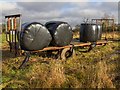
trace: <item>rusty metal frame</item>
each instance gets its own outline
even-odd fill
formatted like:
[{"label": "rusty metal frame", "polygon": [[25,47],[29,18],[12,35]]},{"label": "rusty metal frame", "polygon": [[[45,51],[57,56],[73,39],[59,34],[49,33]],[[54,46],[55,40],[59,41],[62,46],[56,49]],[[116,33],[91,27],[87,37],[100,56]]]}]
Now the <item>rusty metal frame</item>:
[{"label": "rusty metal frame", "polygon": [[[109,24],[110,26],[110,20],[112,23],[112,29],[113,33],[112,38],[113,40],[115,35],[114,34],[114,28],[115,26],[114,19],[92,19],[92,22],[96,21],[94,22],[97,24],[101,24],[102,25],[104,21],[105,23],[105,40],[109,39],[107,37],[108,29]],[[99,22],[100,22],[101,23],[99,23]]]}]

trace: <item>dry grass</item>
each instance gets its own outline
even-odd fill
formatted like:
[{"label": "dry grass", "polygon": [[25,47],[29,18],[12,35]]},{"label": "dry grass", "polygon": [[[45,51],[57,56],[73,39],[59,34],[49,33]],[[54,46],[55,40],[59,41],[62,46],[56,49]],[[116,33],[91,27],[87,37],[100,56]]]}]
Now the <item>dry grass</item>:
[{"label": "dry grass", "polygon": [[[65,61],[59,60],[60,59],[55,59],[51,57],[48,58],[46,54],[46,57],[41,57],[43,56],[38,57],[38,55],[32,55],[29,62],[28,62],[26,67],[22,69],[17,69],[20,64],[24,58],[24,56],[19,56],[21,57],[14,58],[13,54],[9,52],[8,44],[3,39],[2,49],[3,53],[2,60],[3,61],[2,66],[2,75],[3,73],[2,79],[2,83],[0,86],[0,88],[9,88],[7,87],[14,88],[21,88],[25,87],[30,89],[33,88],[116,88],[120,87],[120,72],[120,64],[119,66],[120,61],[119,57],[120,47],[120,42],[116,42],[110,43],[105,46],[96,47],[91,51],[86,53],[80,52],[79,53],[79,49],[76,49],[76,57],[70,58]],[[118,33],[116,33],[116,37],[119,38],[120,34]]]}]

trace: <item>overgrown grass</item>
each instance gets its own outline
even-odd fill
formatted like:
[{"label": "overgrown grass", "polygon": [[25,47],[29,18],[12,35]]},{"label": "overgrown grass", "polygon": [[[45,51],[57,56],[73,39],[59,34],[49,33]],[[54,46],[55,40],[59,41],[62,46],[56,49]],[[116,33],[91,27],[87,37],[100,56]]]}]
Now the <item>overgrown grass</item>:
[{"label": "overgrown grass", "polygon": [[[24,58],[24,56],[21,56],[14,58],[13,53],[10,53],[9,51],[9,47],[7,43],[4,38],[2,46],[3,55],[2,58],[2,83],[0,87],[1,88],[30,88],[28,89],[35,88],[119,88],[120,86],[120,64],[119,66],[120,61],[119,57],[120,51],[120,43],[119,41],[115,41],[111,43],[109,43],[105,46],[103,46],[95,47],[92,51],[85,53],[79,51],[79,49],[76,49],[76,57],[70,58],[64,61],[59,59],[55,59],[50,57],[44,57],[36,55],[32,55],[29,62],[28,61],[27,66],[21,69],[18,69],[19,65],[20,65]],[[116,33],[117,38],[120,38],[118,37],[120,34],[118,33]]]}]

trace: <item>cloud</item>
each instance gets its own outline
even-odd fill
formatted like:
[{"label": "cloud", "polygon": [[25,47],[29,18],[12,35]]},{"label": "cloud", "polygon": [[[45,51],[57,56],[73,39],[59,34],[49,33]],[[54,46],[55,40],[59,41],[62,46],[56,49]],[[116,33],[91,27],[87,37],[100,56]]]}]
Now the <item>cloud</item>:
[{"label": "cloud", "polygon": [[12,10],[16,8],[17,6],[18,5],[14,2],[1,2],[0,4],[0,8],[2,8],[2,10]]},{"label": "cloud", "polygon": [[[119,0],[13,0],[11,1],[10,2],[119,2]],[[8,0],[0,0],[3,1],[8,1],[8,2],[10,1]]]},{"label": "cloud", "polygon": [[18,0],[16,1],[23,2],[89,2],[91,0]]},{"label": "cloud", "polygon": [[49,2],[19,2],[17,3],[18,7],[20,7],[25,10],[33,11],[37,12],[44,11],[56,10],[57,8],[57,10],[63,8],[66,4],[67,3],[54,2],[55,3]]},{"label": "cloud", "polygon": [[[99,2],[119,2],[119,0],[97,0]],[[95,1],[96,1],[96,0],[95,0]]]},{"label": "cloud", "polygon": [[113,2],[12,2],[10,3],[6,2],[2,8],[3,8],[3,12],[2,14],[3,16],[6,15],[18,13],[21,13],[22,15],[22,21],[25,22],[37,21],[43,23],[43,24],[48,21],[52,20],[56,20],[65,21],[72,25],[80,24],[83,20],[86,17],[90,19],[93,18],[99,18],[103,17],[104,13],[112,14],[116,16],[114,17],[117,17],[117,3]]}]

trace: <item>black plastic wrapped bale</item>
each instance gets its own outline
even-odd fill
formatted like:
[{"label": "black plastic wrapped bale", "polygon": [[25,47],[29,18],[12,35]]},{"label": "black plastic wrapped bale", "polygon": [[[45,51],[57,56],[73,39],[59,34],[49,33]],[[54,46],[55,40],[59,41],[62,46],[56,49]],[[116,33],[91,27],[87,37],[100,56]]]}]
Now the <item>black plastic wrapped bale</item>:
[{"label": "black plastic wrapped bale", "polygon": [[102,25],[97,24],[99,25],[97,25],[98,33],[98,40],[100,40],[102,36]]},{"label": "black plastic wrapped bale", "polygon": [[88,42],[86,41],[91,42],[96,42],[98,39],[98,28],[96,24],[83,23],[82,25],[81,23],[80,32],[80,42]]},{"label": "black plastic wrapped bale", "polygon": [[57,46],[62,46],[69,45],[73,37],[72,29],[70,25],[68,23],[59,21],[50,21],[51,22],[47,22],[45,25],[49,31],[52,37],[52,40],[50,45]]},{"label": "black plastic wrapped bale", "polygon": [[31,22],[33,23],[26,23],[22,24],[22,32],[20,32],[20,45],[22,50],[31,51],[36,50],[40,50],[48,46],[52,39],[52,38],[47,28],[40,23],[36,22]]}]

